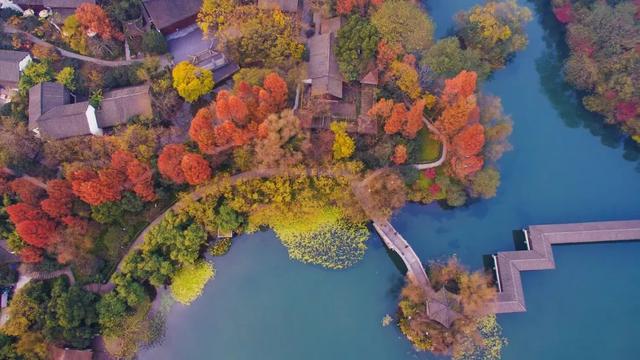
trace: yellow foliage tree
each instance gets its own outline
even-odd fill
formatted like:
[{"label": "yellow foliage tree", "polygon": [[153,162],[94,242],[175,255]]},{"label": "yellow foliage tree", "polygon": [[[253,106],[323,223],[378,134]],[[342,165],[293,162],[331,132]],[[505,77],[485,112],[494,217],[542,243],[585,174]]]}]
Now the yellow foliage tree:
[{"label": "yellow foliage tree", "polygon": [[346,130],[347,124],[344,122],[335,122],[330,125],[330,128],[333,132],[335,136],[333,147],[333,153],[334,159],[338,160],[348,158],[352,155],[355,149],[355,143],[353,139],[347,134]]},{"label": "yellow foliage tree", "polygon": [[211,71],[196,66],[187,61],[182,61],[172,70],[173,80],[173,85],[179,95],[189,102],[193,102],[203,95],[211,91],[214,85],[213,75]]}]

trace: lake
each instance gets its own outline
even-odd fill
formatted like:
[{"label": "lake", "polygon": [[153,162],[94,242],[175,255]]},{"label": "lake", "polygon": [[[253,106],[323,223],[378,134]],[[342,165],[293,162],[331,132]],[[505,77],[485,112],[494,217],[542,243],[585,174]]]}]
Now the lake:
[{"label": "lake", "polygon": [[[584,110],[569,87],[562,82],[560,73],[565,50],[560,29],[553,20],[548,2],[522,2],[534,11],[534,19],[527,27],[530,43],[527,49],[483,86],[484,91],[500,96],[506,112],[514,119],[513,150],[501,158],[502,183],[496,198],[475,203],[463,209],[444,210],[436,206],[409,205],[393,218],[393,223],[412,245],[422,260],[439,259],[455,254],[473,269],[482,267],[484,255],[514,248],[512,231],[531,224],[634,219],[640,218],[640,155],[634,147],[621,142],[619,132],[603,126],[598,118]],[[236,238],[229,254],[215,260],[217,277],[207,285],[203,295],[189,307],[175,305],[168,317],[166,338],[162,344],[141,354],[141,359],[223,359],[227,360],[272,359],[284,360],[369,359],[435,359],[431,354],[416,353],[395,326],[382,327],[381,322],[385,314],[395,314],[397,296],[403,280],[402,274],[377,236],[372,234],[364,260],[348,270],[332,271],[291,261],[271,231]],[[497,316],[509,343],[502,353],[505,360],[572,359],[638,359],[640,351],[640,265],[640,242],[554,247],[557,270],[522,273],[528,312]],[[437,25],[437,37],[445,36],[456,11],[467,8],[480,1],[447,1],[430,1],[428,8]]]}]

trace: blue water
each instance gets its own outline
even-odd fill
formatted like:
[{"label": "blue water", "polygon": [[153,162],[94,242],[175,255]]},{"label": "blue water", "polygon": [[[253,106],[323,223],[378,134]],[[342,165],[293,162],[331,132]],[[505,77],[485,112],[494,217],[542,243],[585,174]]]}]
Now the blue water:
[{"label": "blue water", "polygon": [[[526,27],[531,43],[507,68],[498,72],[483,88],[503,98],[504,110],[514,118],[513,150],[500,161],[502,184],[495,199],[475,203],[464,209],[443,210],[436,206],[408,205],[392,220],[424,261],[455,254],[473,269],[482,267],[482,255],[513,248],[512,230],[531,224],[640,218],[640,174],[637,149],[621,140],[615,129],[605,128],[596,117],[584,111],[571,90],[562,82],[560,73],[562,50],[559,29],[553,27],[548,7],[527,1],[536,18]],[[431,355],[415,352],[394,326],[381,327],[384,314],[394,314],[402,276],[377,237],[373,234],[364,260],[347,271],[331,271],[290,261],[285,250],[270,232],[238,238],[229,254],[216,260],[217,278],[208,284],[202,297],[189,307],[175,306],[169,317],[167,337],[163,344],[142,354],[141,359],[276,359],[280,360],[351,359],[434,359]],[[554,247],[557,270],[524,273],[523,278],[528,312],[498,316],[509,342],[502,355],[505,360],[640,359],[640,265],[640,242],[627,243],[566,246]],[[445,35],[455,12],[477,1],[449,1],[430,2],[430,13],[438,24],[437,36]]]}]

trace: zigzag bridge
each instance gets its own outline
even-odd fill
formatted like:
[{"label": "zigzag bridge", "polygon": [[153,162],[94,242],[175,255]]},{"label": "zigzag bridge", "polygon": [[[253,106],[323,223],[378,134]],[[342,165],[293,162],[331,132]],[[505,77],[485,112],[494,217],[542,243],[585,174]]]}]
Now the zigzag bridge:
[{"label": "zigzag bridge", "polygon": [[[525,271],[555,269],[555,264],[551,245],[558,244],[572,244],[640,240],[640,220],[630,220],[548,225],[535,225],[523,230],[528,250],[499,252],[493,255],[498,289],[498,295],[495,303],[490,312],[497,313],[509,313],[526,311],[522,282],[520,272]],[[449,301],[443,290],[436,292],[432,287],[421,261],[406,240],[386,221],[377,221],[372,224],[383,240],[387,247],[397,253],[406,265],[408,278],[424,288],[426,293],[428,314],[435,320],[448,328],[458,315],[449,308]]]}]

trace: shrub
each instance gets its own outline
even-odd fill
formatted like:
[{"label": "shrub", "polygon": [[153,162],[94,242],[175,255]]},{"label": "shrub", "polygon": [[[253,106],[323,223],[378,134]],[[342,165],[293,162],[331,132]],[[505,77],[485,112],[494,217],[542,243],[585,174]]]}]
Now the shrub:
[{"label": "shrub", "polygon": [[211,247],[209,251],[212,256],[223,256],[229,251],[232,244],[232,238],[222,238],[217,240],[216,240]]},{"label": "shrub", "polygon": [[168,49],[166,41],[164,37],[160,32],[152,30],[144,34],[142,42],[143,51],[147,53],[159,55],[167,53]]},{"label": "shrub", "polygon": [[183,304],[188,305],[196,299],[202,292],[207,281],[215,275],[215,271],[214,266],[206,262],[202,261],[193,265],[184,267],[177,272],[173,279],[171,290],[173,297],[179,302]]}]

